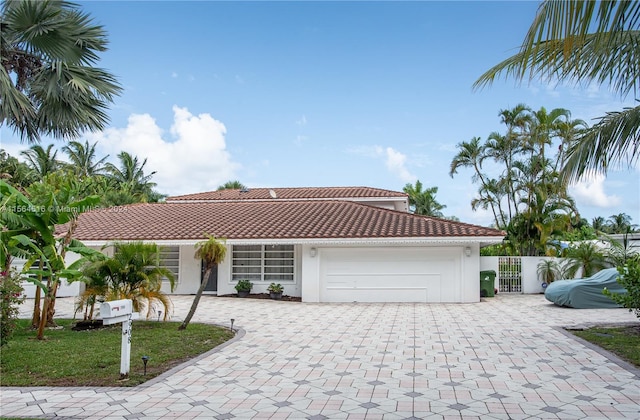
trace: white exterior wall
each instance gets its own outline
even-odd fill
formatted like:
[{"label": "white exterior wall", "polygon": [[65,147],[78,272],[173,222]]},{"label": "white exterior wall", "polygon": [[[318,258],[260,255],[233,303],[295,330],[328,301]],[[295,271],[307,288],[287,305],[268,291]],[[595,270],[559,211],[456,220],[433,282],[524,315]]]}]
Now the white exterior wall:
[{"label": "white exterior wall", "polygon": [[[179,269],[178,278],[174,288],[173,294],[195,294],[200,286],[201,276],[201,261],[195,258],[195,247],[192,245],[179,245]],[[165,293],[171,293],[169,282],[165,281],[161,290]]]}]

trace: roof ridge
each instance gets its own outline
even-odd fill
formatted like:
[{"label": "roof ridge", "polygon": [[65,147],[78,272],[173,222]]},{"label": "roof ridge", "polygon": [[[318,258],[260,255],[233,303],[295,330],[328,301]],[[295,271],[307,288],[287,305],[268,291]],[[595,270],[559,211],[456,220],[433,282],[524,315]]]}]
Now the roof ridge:
[{"label": "roof ridge", "polygon": [[[368,186],[338,186],[328,187],[323,187],[249,187],[247,192],[255,191],[284,190],[293,190],[297,191],[310,190],[330,191],[331,190],[348,190],[353,189],[357,190],[378,191],[390,193],[394,195],[405,197],[409,195],[403,191],[398,191],[385,188],[372,187]],[[227,191],[243,192],[243,189],[224,189],[222,190],[211,190],[192,193],[173,195],[167,197],[169,200],[181,197],[206,195],[207,194],[223,194]]]}]

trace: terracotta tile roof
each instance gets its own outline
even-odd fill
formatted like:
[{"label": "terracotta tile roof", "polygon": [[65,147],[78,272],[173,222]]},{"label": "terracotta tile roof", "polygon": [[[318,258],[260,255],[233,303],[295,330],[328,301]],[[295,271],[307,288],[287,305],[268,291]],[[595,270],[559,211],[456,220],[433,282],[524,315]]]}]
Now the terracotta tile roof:
[{"label": "terracotta tile roof", "polygon": [[193,201],[214,200],[218,201],[237,200],[271,200],[270,190],[275,192],[277,198],[286,200],[307,199],[330,199],[353,198],[407,198],[407,193],[368,187],[306,187],[304,188],[251,188],[246,191],[238,190],[225,190],[204,192],[170,197],[167,198],[166,202],[185,201]]},{"label": "terracotta tile roof", "polygon": [[201,240],[205,233],[230,239],[315,239],[338,238],[348,239],[365,238],[481,237],[503,237],[503,233],[497,230],[463,223],[413,215],[408,213],[384,209],[349,201],[288,201],[287,200],[255,201],[137,204],[109,209],[95,210],[81,215],[75,237],[81,240]]}]

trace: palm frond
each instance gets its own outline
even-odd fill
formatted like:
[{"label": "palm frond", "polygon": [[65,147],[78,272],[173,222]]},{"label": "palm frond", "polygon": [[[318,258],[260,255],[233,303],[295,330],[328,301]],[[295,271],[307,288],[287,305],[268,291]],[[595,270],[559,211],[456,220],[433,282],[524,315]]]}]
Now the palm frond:
[{"label": "palm frond", "polygon": [[632,167],[640,157],[640,106],[625,109],[623,111],[607,113],[599,122],[588,129],[570,145],[567,151],[567,159],[561,173],[564,179],[575,181],[586,174],[595,173],[604,173],[611,168],[621,168],[625,165]]},{"label": "palm frond", "polygon": [[508,58],[485,72],[473,85],[476,89],[492,84],[499,75],[514,77],[517,81],[540,79],[547,81],[586,83],[594,80],[600,83],[608,83],[623,97],[632,92],[637,92],[640,75],[640,2],[624,1],[604,1],[600,2],[582,1],[550,0],[542,3],[518,53]]}]

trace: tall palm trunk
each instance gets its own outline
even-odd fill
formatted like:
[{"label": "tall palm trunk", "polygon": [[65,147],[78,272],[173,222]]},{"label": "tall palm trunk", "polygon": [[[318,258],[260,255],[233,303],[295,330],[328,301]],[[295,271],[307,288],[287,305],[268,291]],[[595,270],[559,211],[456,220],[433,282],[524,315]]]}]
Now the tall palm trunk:
[{"label": "tall palm trunk", "polygon": [[212,271],[216,266],[214,265],[207,265],[207,268],[204,274],[204,277],[198,290],[195,296],[190,309],[186,317],[183,322],[178,329],[181,330],[185,330],[193,317],[198,306],[199,301],[209,281],[209,277]]}]

